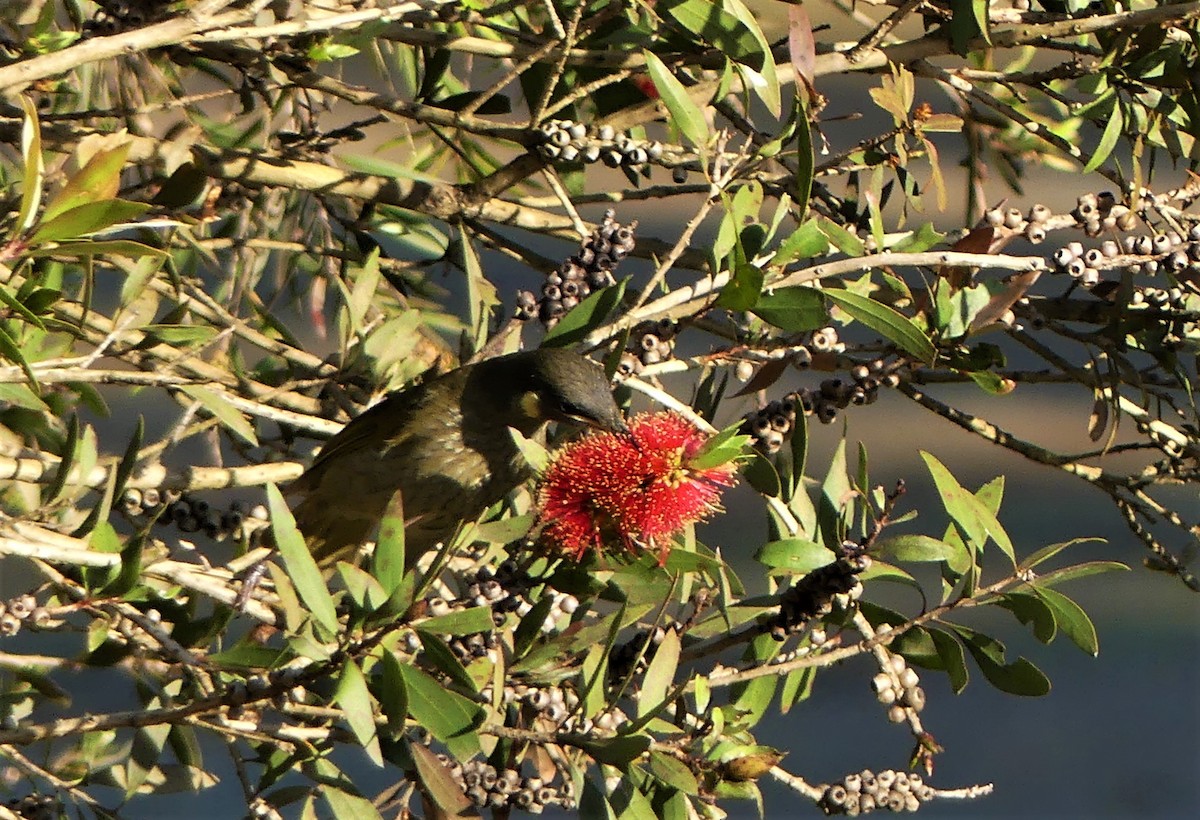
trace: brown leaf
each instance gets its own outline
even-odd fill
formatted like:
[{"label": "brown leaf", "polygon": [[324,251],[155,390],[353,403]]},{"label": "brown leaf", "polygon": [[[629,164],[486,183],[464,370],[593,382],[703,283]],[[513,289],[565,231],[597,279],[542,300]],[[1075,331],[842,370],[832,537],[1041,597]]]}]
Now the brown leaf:
[{"label": "brown leaf", "polygon": [[1016,274],[1010,277],[1004,290],[992,296],[988,303],[976,314],[971,323],[971,331],[976,332],[1000,320],[1003,315],[1013,307],[1037,280],[1040,276],[1040,271],[1031,271],[1026,273]]},{"label": "brown leaf", "polygon": [[788,9],[789,28],[788,35],[789,56],[798,78],[802,79],[808,88],[814,89],[816,48],[811,21],[802,5],[790,5]]},{"label": "brown leaf", "polygon": [[[984,225],[973,229],[955,243],[950,250],[955,252],[985,254],[990,252],[993,244],[997,237],[996,231],[992,226]],[[955,266],[940,266],[937,275],[948,280],[953,287],[958,288],[968,287],[973,276],[973,268]]]},{"label": "brown leaf", "polygon": [[760,390],[764,390],[774,384],[781,377],[788,367],[789,361],[786,357],[778,359],[772,359],[763,364],[743,388],[733,395],[737,397],[751,394]]}]

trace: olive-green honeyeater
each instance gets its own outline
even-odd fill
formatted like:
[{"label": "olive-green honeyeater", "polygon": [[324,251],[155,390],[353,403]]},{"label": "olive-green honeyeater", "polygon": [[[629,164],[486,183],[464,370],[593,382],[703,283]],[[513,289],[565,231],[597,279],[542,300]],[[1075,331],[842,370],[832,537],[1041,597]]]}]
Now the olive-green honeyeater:
[{"label": "olive-green honeyeater", "polygon": [[453,535],[460,522],[472,520],[532,475],[508,427],[527,437],[542,438],[549,421],[573,421],[612,431],[625,431],[625,425],[602,369],[594,362],[570,351],[550,348],[507,355],[461,367],[419,385],[395,392],[350,422],[321,449],[312,465],[287,490],[301,499],[294,507],[296,522],[320,564],[351,559],[382,518],[394,493],[399,490],[405,522],[406,564],[412,566],[419,557]]}]

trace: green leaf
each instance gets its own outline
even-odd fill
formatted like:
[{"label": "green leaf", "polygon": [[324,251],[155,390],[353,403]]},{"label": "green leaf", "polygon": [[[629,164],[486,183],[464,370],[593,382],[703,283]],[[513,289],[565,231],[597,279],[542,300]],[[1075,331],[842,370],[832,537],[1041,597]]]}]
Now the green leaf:
[{"label": "green leaf", "polygon": [[583,737],[572,741],[574,745],[588,754],[599,763],[623,768],[643,754],[651,747],[651,738],[642,734],[633,735],[619,735],[607,738],[595,737]]},{"label": "green leaf", "polygon": [[258,442],[253,425],[243,413],[217,392],[203,387],[188,385],[177,388],[196,401],[225,427],[253,446],[257,446]]},{"label": "green leaf", "polygon": [[592,330],[601,325],[618,305],[623,297],[627,280],[623,280],[614,286],[603,288],[590,294],[571,310],[564,315],[546,334],[543,340],[543,346],[553,347],[570,346],[580,341]]},{"label": "green leaf", "polygon": [[1031,569],[1048,560],[1069,547],[1083,543],[1104,543],[1104,539],[1093,537],[1081,537],[1043,547],[1026,557],[1019,565],[1019,569],[1024,570]]},{"label": "green leaf", "polygon": [[1053,612],[1054,617],[1062,631],[1083,651],[1092,656],[1097,656],[1099,651],[1098,638],[1094,625],[1084,610],[1074,601],[1065,595],[1051,588],[1041,586],[1036,581],[1030,586],[1037,595]]},{"label": "green leaf", "polygon": [[898,345],[904,350],[927,364],[932,364],[936,357],[936,350],[931,341],[910,319],[889,306],[865,296],[847,290],[827,289],[821,292],[832,302],[856,320]]},{"label": "green leaf", "polygon": [[[808,110],[805,95],[795,94],[796,108],[796,177],[795,186],[797,194],[797,202],[801,218],[807,214],[815,172],[816,161]],[[808,225],[812,233],[820,233],[819,227],[815,222],[809,221],[801,225],[798,231]],[[828,248],[826,244],[820,248],[819,254],[824,254]],[[819,247],[814,237],[811,247]],[[816,256],[818,253],[810,253],[806,256]]]},{"label": "green leaf", "polygon": [[770,261],[769,266],[784,265],[799,259],[808,259],[825,255],[829,249],[829,241],[819,224],[814,220],[810,219],[800,225],[781,242],[774,256]]},{"label": "green leaf", "polygon": [[784,288],[763,293],[754,306],[752,312],[770,324],[788,332],[800,332],[818,329],[828,324],[828,313],[820,291],[813,288],[801,286]]},{"label": "green leaf", "polygon": [[1022,624],[1031,626],[1035,637],[1043,643],[1048,644],[1053,641],[1058,629],[1054,612],[1042,599],[1035,595],[1017,592],[1002,595],[997,605],[1012,612]]},{"label": "green leaf", "polygon": [[598,787],[590,777],[584,777],[582,793],[579,800],[579,811],[580,817],[590,820],[617,820],[617,817],[602,788]]},{"label": "green leaf", "polygon": [[1010,539],[992,512],[973,494],[961,486],[945,466],[930,453],[920,451],[933,478],[946,511],[962,529],[964,535],[980,549],[989,534],[1015,566],[1015,551]]},{"label": "green leaf", "polygon": [[147,204],[116,199],[90,202],[77,206],[38,226],[29,240],[30,244],[39,244],[77,238],[104,230],[113,226],[124,223],[144,213],[151,207]]},{"label": "green leaf", "polygon": [[152,258],[158,260],[165,259],[168,255],[166,251],[136,241],[121,239],[103,240],[63,241],[51,247],[30,249],[25,255],[30,258],[47,257],[74,257],[80,259],[86,259],[96,256],[123,256],[131,259]]},{"label": "green leaf", "polygon": [[274,538],[289,576],[298,594],[310,612],[314,620],[330,635],[338,633],[338,624],[335,606],[320,571],[295,523],[293,516],[278,488],[273,484],[267,484],[269,510]]},{"label": "green leaf", "polygon": [[1005,648],[1002,643],[986,635],[956,624],[950,626],[962,637],[964,644],[988,681],[999,690],[1022,696],[1042,696],[1049,693],[1051,687],[1049,679],[1034,665],[1022,657],[1011,663],[1005,663]]},{"label": "green leaf", "polygon": [[226,650],[208,656],[207,661],[222,669],[252,669],[257,670],[277,668],[295,657],[294,653],[284,648],[267,647],[253,641],[243,640]]},{"label": "green leaf", "polygon": [[960,694],[966,687],[969,681],[969,676],[965,661],[964,647],[954,635],[939,629],[931,629],[929,633],[934,643],[942,665],[948,676],[954,694]]},{"label": "green leaf", "polygon": [[420,622],[419,628],[430,633],[445,635],[467,635],[489,631],[494,628],[490,607],[482,606],[453,611],[443,615],[434,617]]},{"label": "green leaf", "polygon": [[818,519],[821,538],[824,544],[831,549],[839,548],[845,535],[856,493],[847,476],[846,443],[844,437],[839,442],[830,461],[826,475],[822,483],[818,505]]},{"label": "green leaf", "polygon": [[898,561],[917,562],[933,562],[954,559],[963,550],[959,547],[925,535],[913,534],[881,539],[874,548],[882,555]]},{"label": "green leaf", "polygon": [[[937,244],[944,238],[944,234],[937,232],[931,223],[922,223],[918,229],[894,244],[891,249],[893,252],[918,253],[928,250]],[[907,286],[902,279],[897,282],[906,291]]]},{"label": "green leaf", "polygon": [[686,794],[695,796],[699,794],[699,785],[692,771],[683,763],[677,759],[657,751],[649,751],[648,767],[651,774],[660,781],[677,790]]},{"label": "green leaf", "polygon": [[40,394],[41,390],[40,385],[33,370],[25,358],[17,341],[12,337],[4,326],[0,324],[0,356],[19,366],[24,373],[28,381],[30,389],[35,393]]},{"label": "green leaf", "polygon": [[376,695],[380,710],[387,720],[387,726],[390,733],[396,735],[404,729],[408,713],[408,699],[400,662],[395,653],[385,650],[382,655]]},{"label": "green leaf", "polygon": [[828,565],[836,560],[835,554],[825,546],[806,539],[792,538],[767,543],[756,552],[755,559],[766,566],[775,569],[782,569],[797,574],[806,574],[817,568]]},{"label": "green leaf", "polygon": [[855,233],[830,220],[822,219],[819,224],[823,233],[827,236],[831,243],[840,251],[850,257],[862,257],[865,252],[865,244]]},{"label": "green leaf", "polygon": [[114,200],[119,191],[120,175],[130,148],[130,142],[111,149],[97,151],[80,171],[73,175],[47,205],[41,217],[43,223],[49,222],[61,214],[84,204]]},{"label": "green leaf", "polygon": [[46,504],[51,504],[60,498],[66,486],[68,477],[75,466],[79,448],[80,430],[78,415],[73,413],[67,424],[67,434],[63,445],[59,463],[43,495]]},{"label": "green leaf", "polygon": [[1048,572],[1037,579],[1037,583],[1042,587],[1056,585],[1065,581],[1111,571],[1125,571],[1130,570],[1128,566],[1119,562],[1111,561],[1093,561],[1071,566]]},{"label": "green leaf", "polygon": [[716,307],[737,311],[751,310],[759,300],[764,280],[764,273],[762,269],[748,263],[737,265],[731,276],[719,293],[716,302]]},{"label": "green leaf", "polygon": [[1084,167],[1082,173],[1087,174],[1093,172],[1103,164],[1115,147],[1124,127],[1124,117],[1120,101],[1114,95],[1114,105],[1108,117],[1098,145],[1095,151]]},{"label": "green leaf", "polygon": [[21,132],[21,151],[24,164],[21,199],[15,226],[15,234],[25,233],[34,224],[41,199],[44,179],[44,167],[40,127],[36,105],[29,97],[22,95],[20,100],[24,113]]},{"label": "green leaf", "polygon": [[136,466],[144,434],[144,418],[139,413],[133,435],[127,445],[121,460],[118,464],[114,473],[115,477],[113,494],[115,498],[122,498],[126,485]]},{"label": "green leaf", "polygon": [[715,47],[723,54],[731,59],[744,63],[758,71],[762,68],[764,57],[756,39],[749,28],[734,15],[721,8],[721,4],[705,0],[672,0],[657,5],[659,9],[683,28],[703,41]]},{"label": "green leaf", "polygon": [[641,692],[638,701],[638,718],[651,714],[663,706],[674,679],[680,659],[681,647],[678,633],[673,629],[665,629],[662,642],[657,646],[643,680]]},{"label": "green leaf", "polygon": [[410,714],[419,724],[429,730],[460,761],[467,760],[480,751],[479,738],[475,731],[483,718],[483,712],[477,704],[457,693],[447,689],[439,682],[423,671],[413,666],[401,665],[400,670],[408,694]]},{"label": "green leaf", "polygon": [[24,321],[45,332],[46,328],[41,319],[27,306],[28,296],[23,300],[18,300],[5,285],[0,285],[0,301],[12,311],[20,316]]},{"label": "green leaf", "polygon": [[339,820],[382,820],[382,816],[371,802],[361,796],[338,788],[334,784],[324,783],[317,791],[329,807],[333,817]]},{"label": "green leaf", "polygon": [[466,670],[445,641],[431,632],[418,628],[416,632],[421,641],[423,648],[423,658],[447,676],[451,682],[469,691],[476,691],[477,687],[474,680]]},{"label": "green leaf", "polygon": [[374,718],[374,701],[370,694],[362,671],[353,660],[348,660],[343,666],[334,695],[334,700],[341,709],[352,732],[371,760],[380,768],[384,765]]},{"label": "green leaf", "polygon": [[740,456],[751,438],[739,432],[742,425],[740,420],[730,425],[708,440],[688,463],[689,467],[694,470],[704,470],[726,464]]},{"label": "green leaf", "polygon": [[688,141],[699,149],[707,145],[709,134],[708,125],[702,110],[691,98],[682,84],[657,55],[647,50],[643,50],[649,75],[670,115],[671,121]]},{"label": "green leaf", "polygon": [[216,327],[207,325],[151,324],[140,328],[147,338],[146,344],[164,344],[185,347],[207,343],[214,339],[220,331]]},{"label": "green leaf", "polygon": [[392,496],[381,520],[379,534],[376,547],[372,554],[371,561],[372,574],[382,587],[388,597],[395,593],[402,583],[405,572],[405,528],[401,493],[397,490]]},{"label": "green leaf", "polygon": [[627,770],[612,792],[610,799],[613,807],[617,813],[618,820],[661,820],[645,794],[641,790],[638,785],[644,782],[644,776],[640,767],[635,766]]}]

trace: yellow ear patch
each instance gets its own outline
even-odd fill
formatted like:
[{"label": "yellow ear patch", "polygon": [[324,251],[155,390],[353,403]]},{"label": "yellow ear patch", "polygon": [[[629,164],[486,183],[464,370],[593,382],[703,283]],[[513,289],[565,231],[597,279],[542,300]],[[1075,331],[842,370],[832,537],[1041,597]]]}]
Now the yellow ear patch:
[{"label": "yellow ear patch", "polygon": [[518,401],[518,406],[522,414],[531,419],[544,419],[543,402],[539,393],[535,391],[527,391],[521,395]]}]

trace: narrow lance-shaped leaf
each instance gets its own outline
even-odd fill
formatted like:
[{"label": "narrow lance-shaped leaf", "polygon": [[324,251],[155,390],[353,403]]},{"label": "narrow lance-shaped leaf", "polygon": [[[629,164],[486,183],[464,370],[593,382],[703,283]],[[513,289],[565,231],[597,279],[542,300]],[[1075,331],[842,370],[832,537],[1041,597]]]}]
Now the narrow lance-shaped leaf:
[{"label": "narrow lance-shaped leaf", "polygon": [[545,346],[565,346],[574,344],[584,338],[589,332],[603,323],[621,301],[628,280],[623,280],[616,285],[605,288],[590,294],[558,321],[547,333],[543,341]]},{"label": "narrow lance-shaped leaf", "polygon": [[288,574],[298,594],[316,621],[331,635],[339,631],[335,606],[316,563],[296,525],[295,520],[280,491],[274,484],[267,484],[268,504],[274,537]]},{"label": "narrow lance-shaped leaf", "polygon": [[417,743],[409,743],[408,748],[416,768],[417,776],[423,793],[441,812],[440,816],[452,817],[469,816],[473,806],[449,771],[430,750]]},{"label": "narrow lance-shaped leaf", "polygon": [[707,122],[701,109],[691,98],[687,90],[658,56],[644,49],[643,53],[650,77],[671,117],[671,121],[677,126],[684,137],[696,147],[704,147],[707,143],[709,134]]},{"label": "narrow lance-shaped leaf", "polygon": [[479,739],[474,730],[483,716],[479,706],[456,692],[447,689],[439,682],[418,668],[411,666],[400,666],[408,695],[410,713],[413,719],[426,728],[438,739],[445,743],[449,751],[460,760],[467,760],[481,749]]},{"label": "narrow lance-shaped leaf", "polygon": [[370,694],[362,672],[353,660],[348,660],[343,666],[334,695],[334,700],[341,709],[354,735],[369,757],[378,766],[384,766],[374,716],[374,701]]},{"label": "narrow lance-shaped leaf", "polygon": [[29,240],[34,244],[76,238],[97,232],[128,221],[142,214],[150,208],[148,204],[115,199],[80,204],[79,205],[38,226]]},{"label": "narrow lance-shaped leaf", "polygon": [[1123,129],[1124,117],[1119,99],[1115,98],[1113,108],[1102,133],[1101,138],[1096,150],[1083,168],[1083,174],[1091,173],[1101,166],[1114,149]]},{"label": "narrow lance-shaped leaf", "polygon": [[672,629],[667,629],[651,660],[643,681],[638,704],[638,716],[643,717],[662,706],[673,681],[680,660],[681,646],[678,633]]},{"label": "narrow lance-shaped leaf", "polygon": [[989,534],[1015,566],[1015,551],[1010,539],[994,515],[974,494],[962,487],[945,466],[930,453],[921,450],[921,456],[925,461],[948,513],[963,530],[964,535],[980,549]]},{"label": "narrow lance-shaped leaf", "polygon": [[226,399],[214,390],[197,386],[187,385],[178,389],[196,401],[228,429],[250,444],[256,446],[258,444],[253,425],[243,414]]},{"label": "narrow lance-shaped leaf", "polygon": [[34,371],[22,353],[20,346],[4,327],[0,325],[0,356],[19,366],[28,380],[30,389],[36,394],[40,394],[41,388]]},{"label": "narrow lance-shaped leaf", "polygon": [[927,336],[908,318],[889,306],[865,296],[845,290],[828,289],[823,291],[826,297],[856,320],[898,345],[904,350],[927,364],[932,364],[936,356],[936,350]]},{"label": "narrow lance-shaped leaf", "polygon": [[41,200],[44,177],[44,168],[40,129],[36,106],[30,98],[23,95],[20,99],[24,114],[21,132],[21,148],[24,161],[24,176],[22,182],[22,194],[15,227],[16,234],[24,233],[33,225],[37,217],[37,210]]}]

